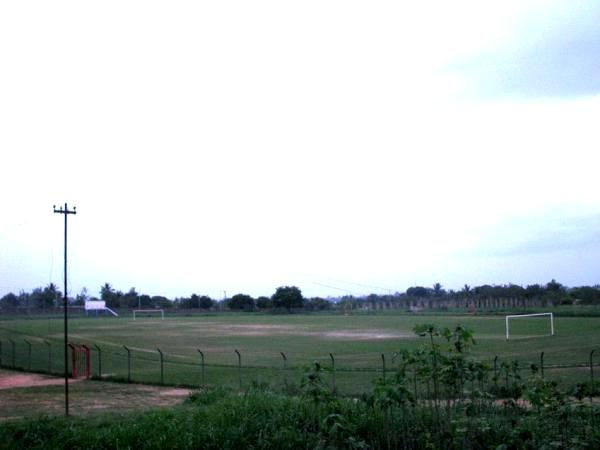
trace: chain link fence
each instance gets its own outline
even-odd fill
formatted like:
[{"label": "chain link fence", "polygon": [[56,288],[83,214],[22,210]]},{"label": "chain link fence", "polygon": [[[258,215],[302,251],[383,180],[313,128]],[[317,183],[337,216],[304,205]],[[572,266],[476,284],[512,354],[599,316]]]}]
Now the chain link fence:
[{"label": "chain link fence", "polygon": [[[242,390],[252,386],[268,386],[272,389],[292,393],[298,391],[302,379],[311,365],[319,364],[330,387],[341,395],[356,396],[372,391],[375,381],[382,379],[393,380],[402,360],[399,354],[372,354],[372,364],[363,366],[350,356],[330,354],[315,360],[296,360],[292,355],[281,352],[277,355],[271,355],[276,364],[255,364],[254,361],[265,361],[265,355],[240,352],[236,349],[226,352],[208,352],[198,348],[193,356],[168,353],[159,348],[152,350],[124,346],[118,347],[86,343],[90,350],[90,366],[91,376],[96,379],[135,383],[193,387],[208,386],[218,386]],[[600,364],[600,351],[591,349],[587,361],[563,364],[555,358],[551,361],[545,360],[543,351],[535,361],[516,361],[498,357],[480,361],[486,368],[486,376],[466,384],[465,388],[487,390],[509,385],[520,379],[524,380],[533,372],[542,377],[556,382],[562,387],[568,387],[580,383],[597,382],[598,377],[596,373]],[[64,375],[64,345],[62,341],[20,337],[0,340],[0,367],[54,375]],[[423,398],[432,395],[433,381],[430,375],[408,372],[409,387],[415,396]],[[67,371],[71,373],[71,358],[69,354]]]}]

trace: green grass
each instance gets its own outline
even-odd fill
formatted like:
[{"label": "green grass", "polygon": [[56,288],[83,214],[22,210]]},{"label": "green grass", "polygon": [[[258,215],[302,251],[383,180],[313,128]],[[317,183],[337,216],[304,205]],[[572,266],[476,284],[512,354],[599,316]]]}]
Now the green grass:
[{"label": "green grass", "polygon": [[497,405],[493,403],[458,404],[449,408],[435,408],[426,405],[387,401],[389,396],[375,394],[359,399],[340,399],[325,393],[321,396],[283,396],[267,391],[252,389],[241,395],[221,389],[199,392],[192,396],[186,405],[168,410],[123,414],[104,414],[82,418],[43,417],[19,421],[0,423],[0,449],[119,448],[162,449],[221,448],[288,449],[308,448],[331,449],[343,448],[408,449],[569,448],[573,449],[596,448],[600,443],[600,433],[594,425],[600,419],[599,410],[583,405],[576,408],[553,401],[552,405],[530,410],[513,405]]},{"label": "green grass", "polygon": [[[205,355],[205,383],[237,387],[240,381],[236,348],[242,356],[242,385],[247,386],[251,381],[266,382],[289,388],[300,376],[303,367],[318,359],[326,368],[331,366],[330,353],[334,355],[336,371],[335,377],[336,387],[347,394],[357,394],[371,388],[373,380],[381,375],[382,367],[381,353],[386,356],[387,369],[391,367],[395,352],[423,345],[423,339],[414,335],[413,328],[418,323],[430,323],[452,328],[459,324],[473,330],[477,344],[471,353],[476,359],[490,361],[497,355],[500,361],[518,359],[525,368],[531,363],[538,363],[543,351],[545,366],[586,364],[591,350],[600,342],[600,317],[555,317],[556,336],[547,338],[548,319],[533,319],[511,324],[515,339],[505,341],[504,316],[441,314],[412,315],[384,312],[377,314],[358,314],[346,316],[336,314],[292,315],[236,314],[229,313],[193,316],[167,317],[164,321],[154,318],[146,318],[133,321],[131,317],[73,318],[69,321],[70,341],[98,345],[102,348],[102,373],[123,380],[127,379],[127,358],[123,344],[132,349],[132,379],[139,382],[160,383],[158,346],[165,354],[164,383],[194,386],[201,383],[199,348]],[[45,372],[49,366],[54,373],[62,373],[62,348],[63,324],[60,317],[52,318],[0,320],[0,340],[2,344],[2,365],[12,366],[12,348],[7,339],[13,339],[16,347],[16,366],[29,370],[27,339],[32,343],[31,370]],[[580,381],[588,376],[586,369],[548,370],[548,375],[564,381]],[[98,374],[98,353],[94,350],[92,354],[92,372]],[[281,371],[284,362],[280,352],[285,352],[288,371]],[[48,347],[42,340],[52,342],[49,359]]]}]

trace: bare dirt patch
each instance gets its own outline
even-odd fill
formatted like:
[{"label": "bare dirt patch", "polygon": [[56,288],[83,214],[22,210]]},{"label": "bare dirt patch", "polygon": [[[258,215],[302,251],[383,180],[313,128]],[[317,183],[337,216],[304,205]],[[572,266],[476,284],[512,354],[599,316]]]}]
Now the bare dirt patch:
[{"label": "bare dirt patch", "polygon": [[[81,379],[70,382],[69,396],[70,400],[70,413],[74,415],[86,415],[102,412],[121,412],[171,407],[182,403],[191,391],[186,389],[167,387],[117,383]],[[64,379],[33,374],[24,374],[10,371],[0,370],[0,385],[4,387],[0,391],[0,421],[5,420],[36,416],[41,414],[56,415],[64,415],[64,391],[63,387]]]},{"label": "bare dirt patch", "polygon": [[164,389],[160,391],[159,390],[159,395],[163,396],[181,398],[187,397],[190,393],[190,389],[173,388],[175,389]]},{"label": "bare dirt patch", "polygon": [[325,337],[340,339],[360,340],[387,339],[408,338],[413,336],[408,334],[398,333],[386,333],[379,331],[334,331],[336,332],[330,332],[324,333]]},{"label": "bare dirt patch", "polygon": [[285,334],[290,335],[300,334],[302,332],[299,327],[282,325],[262,324],[215,324],[212,326],[208,326],[204,331],[212,332],[216,335],[247,336],[268,336]]},{"label": "bare dirt patch", "polygon": [[[303,326],[264,324],[225,324],[213,322],[203,324],[202,330],[203,336],[276,336],[280,335],[293,336],[312,336],[324,338],[358,340],[369,340],[392,339],[412,337],[412,334],[402,333],[387,332],[379,330],[341,330],[329,332],[317,331],[312,331]],[[179,336],[178,332],[172,335]]]},{"label": "bare dirt patch", "polygon": [[[0,389],[9,389],[23,387],[45,386],[54,385],[60,385],[64,384],[64,378],[59,378],[35,374],[25,374],[6,372],[2,371],[0,374]],[[69,383],[77,382],[81,380],[69,380]]]}]

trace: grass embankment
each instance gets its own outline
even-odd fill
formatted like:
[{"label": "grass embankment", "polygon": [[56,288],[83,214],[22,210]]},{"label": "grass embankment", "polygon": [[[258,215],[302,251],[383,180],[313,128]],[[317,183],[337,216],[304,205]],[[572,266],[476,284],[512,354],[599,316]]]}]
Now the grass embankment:
[{"label": "grass embankment", "polygon": [[357,399],[340,399],[321,390],[308,389],[300,396],[288,397],[252,388],[243,395],[220,389],[195,393],[185,405],[169,410],[79,418],[43,418],[0,424],[0,449],[110,448],[133,449],[185,449],[192,448],[215,449],[259,448],[264,449],[337,448],[423,449],[427,448],[450,449],[517,448],[521,449],[554,448],[600,448],[600,429],[594,426],[600,419],[600,411],[583,406],[562,405],[553,401],[539,408],[524,409],[511,402],[500,406],[493,403],[463,403],[450,408],[411,404],[392,394],[379,392]]}]

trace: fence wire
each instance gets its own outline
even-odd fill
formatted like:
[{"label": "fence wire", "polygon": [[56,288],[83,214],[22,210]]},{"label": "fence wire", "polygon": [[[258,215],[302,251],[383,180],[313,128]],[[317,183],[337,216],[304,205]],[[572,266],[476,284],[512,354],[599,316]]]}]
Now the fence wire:
[{"label": "fence wire", "polygon": [[[209,386],[218,386],[242,390],[252,386],[265,387],[290,392],[297,391],[303,378],[311,366],[316,362],[322,367],[326,383],[339,394],[351,396],[371,391],[376,381],[385,379],[392,380],[396,375],[400,360],[397,355],[373,354],[373,365],[360,367],[351,357],[330,355],[312,360],[298,360],[287,354],[274,355],[272,361],[280,360],[278,364],[254,364],[254,360],[265,361],[262,353],[256,358],[249,354],[233,351],[228,354],[221,352],[203,352],[199,350],[196,357],[168,353],[158,349],[154,351],[121,347],[108,347],[87,343],[91,350],[90,367],[92,378],[136,383],[194,387]],[[544,361],[544,353],[540,354],[536,360],[515,362],[506,358],[495,358],[477,361],[488,367],[488,375],[483,379],[464,383],[463,389],[506,389],[518,379],[526,380],[533,372],[566,388],[577,383],[593,382],[600,362],[593,360],[593,349],[588,360],[577,363],[562,363],[554,357],[551,361]],[[62,342],[29,337],[20,338],[0,340],[0,367],[54,375],[64,375],[64,348]],[[431,376],[408,372],[407,377],[408,385],[417,398],[428,398],[433,394],[433,381]],[[71,372],[70,357],[66,371]]]}]

